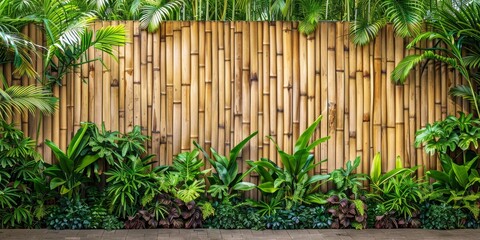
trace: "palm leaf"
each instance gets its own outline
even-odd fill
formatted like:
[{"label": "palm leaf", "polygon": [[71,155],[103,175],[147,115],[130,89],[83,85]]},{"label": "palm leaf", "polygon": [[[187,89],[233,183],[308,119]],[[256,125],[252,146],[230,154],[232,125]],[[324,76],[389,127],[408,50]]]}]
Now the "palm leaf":
[{"label": "palm leaf", "polygon": [[385,9],[385,13],[388,17],[390,22],[392,22],[396,33],[402,37],[413,36],[419,33],[421,29],[425,12],[424,6],[422,1],[414,0],[384,0],[382,5]]},{"label": "palm leaf", "polygon": [[172,13],[180,9],[180,8],[184,2],[183,0],[174,0],[169,2],[161,1],[146,0],[145,5],[141,7],[140,27],[144,29],[148,29],[148,31],[153,32],[157,30],[160,26],[160,23],[167,20],[171,20]]}]

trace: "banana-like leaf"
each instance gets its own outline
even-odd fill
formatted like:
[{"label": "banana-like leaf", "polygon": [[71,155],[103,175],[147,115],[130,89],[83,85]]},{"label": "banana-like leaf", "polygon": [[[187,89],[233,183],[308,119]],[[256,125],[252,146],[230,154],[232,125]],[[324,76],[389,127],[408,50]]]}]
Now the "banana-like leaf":
[{"label": "banana-like leaf", "polygon": [[246,138],[243,140],[241,142],[231,149],[229,156],[229,158],[230,162],[235,161],[237,157],[240,152],[243,148],[254,136],[258,134],[258,131],[255,131]]},{"label": "banana-like leaf", "polygon": [[47,139],[46,141],[45,139],[45,144],[50,147],[50,148],[56,157],[63,172],[72,173],[74,169],[74,164],[73,160],[70,159],[56,144],[51,141]]},{"label": "banana-like leaf", "polygon": [[[300,135],[295,144],[294,149],[294,153],[300,150],[301,149],[306,149],[310,140],[318,125],[322,119],[322,115],[320,115],[304,132]],[[312,149],[313,148],[309,147],[307,148]],[[320,143],[316,143],[317,145]]]},{"label": "banana-like leaf", "polygon": [[94,154],[96,155],[87,155],[80,160],[75,169],[75,172],[79,173],[80,172],[84,170],[85,168],[89,166],[100,158],[98,154]]},{"label": "banana-like leaf", "polygon": [[331,177],[330,176],[329,174],[324,174],[326,175],[315,175],[311,177],[307,180],[306,185],[308,185],[324,180],[326,180]]},{"label": "banana-like leaf", "polygon": [[268,193],[274,193],[280,189],[273,186],[275,185],[271,182],[265,182],[260,184],[256,187],[259,189],[263,192]]},{"label": "banana-like leaf", "polygon": [[57,177],[50,179],[50,189],[52,189],[52,190],[60,186],[61,186],[67,182],[65,180],[58,177]]},{"label": "banana-like leaf", "polygon": [[380,176],[382,171],[382,167],[381,156],[380,152],[377,152],[374,157],[372,161],[372,163],[370,173],[370,177],[373,183],[377,183]]},{"label": "banana-like leaf", "polygon": [[253,189],[257,186],[255,184],[248,182],[240,182],[236,184],[233,187],[234,190],[244,191],[248,191]]}]

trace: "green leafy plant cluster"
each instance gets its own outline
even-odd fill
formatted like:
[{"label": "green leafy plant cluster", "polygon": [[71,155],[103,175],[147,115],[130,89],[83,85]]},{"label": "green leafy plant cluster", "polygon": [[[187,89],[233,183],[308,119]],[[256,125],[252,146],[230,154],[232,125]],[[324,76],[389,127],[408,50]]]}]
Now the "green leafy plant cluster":
[{"label": "green leafy plant cluster", "polygon": [[86,229],[91,227],[92,221],[92,217],[90,207],[82,201],[77,199],[61,198],[57,206],[53,207],[53,209],[49,215],[46,220],[48,228],[59,230],[66,229]]},{"label": "green leafy plant cluster", "polygon": [[213,204],[215,211],[214,215],[206,219],[205,224],[206,227],[216,228],[223,229],[251,229],[260,230],[265,228],[265,224],[264,220],[261,216],[256,209],[253,208],[239,202],[239,200],[235,200],[234,202],[228,201],[217,202]]},{"label": "green leafy plant cluster", "polygon": [[265,227],[268,229],[278,230],[281,229],[322,229],[331,227],[332,221],[331,217],[324,206],[319,206],[313,207],[301,205],[302,206],[295,206],[288,210],[284,209],[276,211],[274,215],[265,216]]},{"label": "green leafy plant cluster", "polygon": [[450,229],[463,228],[466,221],[467,215],[460,209],[444,203],[440,204],[426,204],[424,211],[424,215],[422,221],[423,228],[428,229]]}]

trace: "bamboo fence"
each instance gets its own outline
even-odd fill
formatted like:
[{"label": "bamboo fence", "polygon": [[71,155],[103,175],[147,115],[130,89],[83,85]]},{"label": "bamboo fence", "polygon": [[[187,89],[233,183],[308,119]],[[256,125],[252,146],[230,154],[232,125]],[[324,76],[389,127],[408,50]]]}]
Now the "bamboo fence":
[{"label": "bamboo fence", "polygon": [[[407,54],[412,54],[416,50],[404,50],[408,40],[395,37],[391,25],[383,30],[375,41],[363,47],[353,45],[348,36],[349,23],[335,22],[322,22],[313,34],[306,36],[297,32],[297,23],[287,22],[165,22],[156,34],[140,30],[138,22],[126,21],[96,22],[93,27],[98,29],[102,26],[124,24],[128,32],[129,43],[118,49],[118,62],[98,50],[90,49],[88,59],[103,57],[104,65],[98,61],[88,63],[68,74],[54,92],[60,99],[58,113],[44,118],[37,133],[39,115],[23,114],[12,119],[29,136],[39,140],[37,148],[47,162],[53,162],[53,156],[44,143],[44,139],[52,139],[64,150],[82,121],[90,121],[100,125],[104,122],[107,129],[128,132],[136,125],[141,125],[143,133],[152,137],[147,150],[156,156],[159,165],[171,164],[174,155],[193,148],[192,140],[208,149],[212,147],[225,154],[234,146],[254,131],[260,132],[246,147],[238,161],[243,171],[248,167],[244,160],[264,157],[278,162],[278,155],[274,144],[264,136],[272,136],[281,148],[288,152],[292,152],[295,141],[304,129],[320,114],[324,117],[314,137],[332,136],[330,140],[314,149],[316,160],[329,159],[314,169],[315,173],[328,173],[358,156],[362,158],[361,171],[368,173],[373,155],[381,151],[384,171],[394,168],[397,154],[403,159],[405,166],[423,165],[425,170],[438,167],[433,158],[413,146],[415,131],[432,122],[468,108],[467,102],[453,100],[447,96],[448,88],[462,81],[444,65],[430,61],[423,71],[413,71],[405,85],[395,85],[390,80],[390,73],[398,62]],[[0,68],[4,72],[9,84],[38,84],[35,80],[13,76],[10,64]],[[22,32],[38,44],[44,41],[40,32],[32,25]],[[42,59],[34,54],[33,59],[38,71],[42,72]],[[250,180],[256,181],[257,176],[252,175]]]}]

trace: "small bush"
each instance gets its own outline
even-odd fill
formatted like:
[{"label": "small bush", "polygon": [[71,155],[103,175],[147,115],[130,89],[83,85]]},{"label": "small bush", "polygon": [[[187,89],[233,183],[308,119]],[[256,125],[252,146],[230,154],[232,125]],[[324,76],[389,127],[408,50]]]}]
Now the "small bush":
[{"label": "small bush", "polygon": [[47,219],[47,227],[52,228],[57,230],[68,229],[86,229],[92,227],[92,216],[91,211],[88,205],[79,200],[63,198],[59,200],[59,205],[54,207],[52,211],[49,215]]},{"label": "small bush", "polygon": [[466,220],[467,216],[462,210],[458,208],[454,208],[453,206],[445,204],[435,205],[437,204],[426,204],[425,211],[423,221],[423,227],[426,229],[448,229],[463,228]]},{"label": "small bush", "polygon": [[280,229],[317,229],[328,228],[332,223],[331,218],[325,210],[325,207],[321,206],[313,207],[309,207],[301,205],[297,207],[295,206],[288,210],[279,210],[273,215],[265,217],[266,224],[266,228],[275,230]]}]

